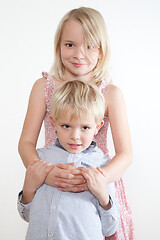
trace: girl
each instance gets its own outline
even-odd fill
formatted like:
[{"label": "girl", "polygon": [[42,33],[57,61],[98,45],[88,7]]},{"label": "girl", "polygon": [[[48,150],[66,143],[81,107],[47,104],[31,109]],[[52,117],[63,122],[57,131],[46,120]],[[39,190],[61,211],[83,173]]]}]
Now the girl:
[{"label": "girl", "polygon": [[[103,19],[100,13],[93,9],[82,7],[70,11],[64,16],[59,25],[55,37],[55,55],[54,64],[50,74],[43,73],[43,78],[36,81],[32,89],[29,101],[28,109],[19,143],[19,152],[26,167],[38,157],[36,151],[36,144],[43,120],[45,128],[45,146],[51,145],[55,142],[56,136],[56,132],[52,130],[53,126],[49,119],[50,113],[49,104],[53,91],[65,81],[72,81],[76,79],[90,81],[94,82],[100,89],[103,93],[106,101],[106,110],[105,114],[104,125],[96,136],[95,140],[97,144],[106,155],[110,155],[107,148],[107,130],[110,123],[116,154],[108,165],[103,168],[102,171],[106,178],[106,182],[116,181],[116,195],[119,207],[121,218],[120,226],[117,232],[112,236],[106,239],[115,239],[122,240],[135,239],[131,212],[126,199],[123,182],[121,177],[132,161],[132,150],[129,130],[125,106],[122,94],[120,90],[110,82],[109,75],[109,47],[105,24]],[[75,165],[64,165],[60,164],[54,166],[46,179],[47,184],[58,187],[65,191],[72,191],[76,192],[88,190],[84,179],[81,174],[80,170],[75,169]]]}]

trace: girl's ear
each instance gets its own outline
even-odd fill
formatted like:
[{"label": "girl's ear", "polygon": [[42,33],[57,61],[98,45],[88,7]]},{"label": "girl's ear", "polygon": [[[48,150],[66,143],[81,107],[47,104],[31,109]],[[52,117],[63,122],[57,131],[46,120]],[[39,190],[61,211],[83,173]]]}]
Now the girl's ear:
[{"label": "girl's ear", "polygon": [[56,129],[56,125],[52,117],[50,116],[49,118],[52,123],[54,125],[55,131]]},{"label": "girl's ear", "polygon": [[97,125],[95,131],[95,136],[97,134],[100,129],[104,124],[104,123],[103,119],[100,123],[100,124]]},{"label": "girl's ear", "polygon": [[99,59],[103,58],[102,57],[102,49],[100,47],[99,52],[98,60]]}]

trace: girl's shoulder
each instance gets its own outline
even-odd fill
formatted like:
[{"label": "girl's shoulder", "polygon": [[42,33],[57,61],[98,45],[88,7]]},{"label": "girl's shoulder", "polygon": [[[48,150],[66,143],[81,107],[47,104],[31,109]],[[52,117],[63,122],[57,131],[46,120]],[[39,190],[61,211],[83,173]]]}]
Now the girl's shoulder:
[{"label": "girl's shoulder", "polygon": [[42,73],[42,77],[35,81],[34,85],[33,83],[32,91],[41,91],[39,92],[43,91],[43,93],[45,89],[49,87],[50,88],[49,86],[53,85],[54,87],[54,81],[52,77],[53,76],[51,76],[48,74],[44,72]]},{"label": "girl's shoulder", "polygon": [[37,79],[33,85],[31,93],[33,95],[41,95],[42,94],[43,96],[46,82],[45,78],[41,77],[43,78],[39,78],[38,81]]},{"label": "girl's shoulder", "polygon": [[46,72],[42,72],[42,76],[45,81],[46,88],[47,87],[51,87],[55,88],[55,83],[56,79],[54,78],[55,77]]},{"label": "girl's shoulder", "polygon": [[45,81],[46,87],[47,88],[51,88],[55,90],[58,86],[62,84],[62,81],[57,80],[55,76],[50,74],[46,72],[42,72],[42,76]]},{"label": "girl's shoulder", "polygon": [[104,93],[105,97],[117,97],[121,95],[122,95],[122,93],[121,89],[117,86],[111,83],[109,84],[108,84],[106,89]]},{"label": "girl's shoulder", "polygon": [[42,80],[39,81],[45,81],[44,94],[45,92],[45,98],[47,109],[48,112],[50,108],[50,101],[54,91],[57,87],[59,83],[58,82],[56,78],[55,79],[54,75],[50,75],[49,73],[43,72],[42,73],[42,78],[43,76]]},{"label": "girl's shoulder", "polygon": [[107,116],[108,114],[108,112],[109,108],[116,109],[117,109],[118,106],[124,105],[124,99],[123,94],[120,88],[117,86],[111,83],[107,86],[105,93],[104,94],[104,95],[106,102]]}]

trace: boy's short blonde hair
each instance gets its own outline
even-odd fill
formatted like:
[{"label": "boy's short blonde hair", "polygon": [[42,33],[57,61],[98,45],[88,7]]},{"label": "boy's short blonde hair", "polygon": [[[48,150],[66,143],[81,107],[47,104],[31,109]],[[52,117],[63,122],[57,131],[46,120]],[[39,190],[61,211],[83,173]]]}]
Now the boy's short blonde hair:
[{"label": "boy's short blonde hair", "polygon": [[61,60],[61,53],[60,49],[61,37],[63,29],[65,23],[70,20],[74,20],[78,22],[82,27],[84,34],[85,43],[86,45],[90,44],[93,45],[99,49],[101,56],[92,72],[92,80],[96,85],[100,85],[103,80],[107,75],[109,78],[109,60],[110,56],[108,34],[107,36],[106,26],[104,20],[102,16],[97,10],[91,8],[83,7],[79,7],[81,8],[74,9],[70,11],[64,16],[60,22],[55,35],[54,47],[55,51],[54,63],[52,68],[51,69],[51,74],[54,74],[57,79],[63,79],[63,75],[64,67]]},{"label": "boy's short blonde hair", "polygon": [[89,114],[91,114],[95,120],[96,124],[100,123],[103,120],[105,112],[105,101],[103,96],[100,91],[96,85],[89,82],[88,82],[76,80],[72,81],[66,82],[65,83],[55,90],[51,99],[50,104],[50,114],[54,121],[56,121],[60,119],[62,115],[67,114],[67,112],[69,112],[71,119],[86,119]]}]

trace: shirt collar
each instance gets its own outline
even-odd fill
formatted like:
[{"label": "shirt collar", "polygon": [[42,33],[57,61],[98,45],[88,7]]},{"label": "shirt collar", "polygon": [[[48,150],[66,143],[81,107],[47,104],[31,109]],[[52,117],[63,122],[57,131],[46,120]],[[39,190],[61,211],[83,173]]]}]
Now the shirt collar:
[{"label": "shirt collar", "polygon": [[[83,153],[92,152],[96,151],[95,150],[96,144],[96,142],[92,141],[89,147],[83,151]],[[56,146],[66,151],[60,143],[57,137],[55,144],[55,146]]]}]

